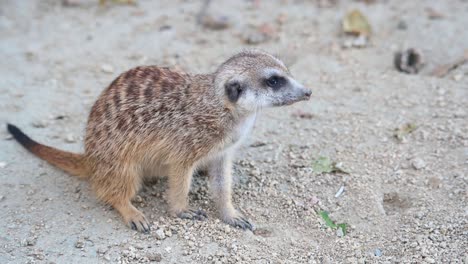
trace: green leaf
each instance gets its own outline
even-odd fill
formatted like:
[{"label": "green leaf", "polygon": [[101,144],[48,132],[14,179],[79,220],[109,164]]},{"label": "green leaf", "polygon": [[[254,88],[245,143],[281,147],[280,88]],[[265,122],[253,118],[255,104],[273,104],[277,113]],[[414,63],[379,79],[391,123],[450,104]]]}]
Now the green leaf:
[{"label": "green leaf", "polygon": [[331,160],[327,157],[320,156],[319,158],[314,161],[313,166],[312,166],[315,173],[320,174],[324,173],[328,173],[332,172],[333,168],[333,165]]},{"label": "green leaf", "polygon": [[335,229],[337,226],[329,217],[328,213],[326,211],[322,211],[319,213],[322,218],[325,222],[326,225],[331,228]]},{"label": "green leaf", "polygon": [[347,171],[342,168],[342,164],[341,163],[337,163],[333,161],[332,162],[330,158],[327,157],[321,156],[316,159],[312,165],[313,171],[317,174],[328,173],[332,173],[336,172],[349,174]]},{"label": "green leaf", "polygon": [[343,234],[344,237],[347,233],[347,224],[343,223],[340,224],[338,224],[337,227],[338,228],[342,230]]},{"label": "green leaf", "polygon": [[330,218],[327,212],[325,211],[320,211],[319,214],[321,217],[325,222],[326,226],[327,226],[333,229],[341,229],[344,237],[347,233],[347,224],[345,223],[335,224]]},{"label": "green leaf", "polygon": [[413,132],[417,129],[417,125],[411,123],[407,123],[399,127],[394,130],[394,137],[398,139],[399,141],[403,141],[405,136]]}]

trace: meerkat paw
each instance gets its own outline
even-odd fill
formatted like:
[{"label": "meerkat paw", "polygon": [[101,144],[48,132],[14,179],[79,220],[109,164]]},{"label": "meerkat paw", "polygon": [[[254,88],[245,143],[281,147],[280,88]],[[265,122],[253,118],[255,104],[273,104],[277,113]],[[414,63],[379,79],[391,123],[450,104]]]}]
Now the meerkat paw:
[{"label": "meerkat paw", "polygon": [[149,233],[150,231],[150,224],[148,220],[146,218],[143,213],[139,212],[138,213],[131,216],[127,217],[127,222],[128,226],[135,230],[140,231],[138,232]]},{"label": "meerkat paw", "polygon": [[246,218],[241,214],[239,213],[237,213],[230,217],[225,217],[223,218],[224,222],[234,227],[241,228],[239,229],[248,230],[246,229],[253,231],[255,228],[253,224]]},{"label": "meerkat paw", "polygon": [[176,214],[177,217],[184,219],[188,219],[199,220],[203,221],[207,219],[208,218],[206,213],[202,210],[198,209],[199,210],[193,209],[185,209],[187,210],[183,210],[177,213]]}]

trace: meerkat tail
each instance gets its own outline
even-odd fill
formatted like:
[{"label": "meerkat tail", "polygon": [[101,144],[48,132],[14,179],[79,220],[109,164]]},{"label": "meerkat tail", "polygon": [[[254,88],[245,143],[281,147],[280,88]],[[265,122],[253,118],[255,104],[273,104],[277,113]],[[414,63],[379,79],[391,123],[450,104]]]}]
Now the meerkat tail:
[{"label": "meerkat tail", "polygon": [[9,132],[14,138],[17,141],[26,149],[40,158],[70,174],[84,178],[88,176],[87,173],[87,164],[83,155],[60,150],[58,149],[41,144],[35,141],[25,134],[17,127],[11,124],[7,124],[7,128]]}]

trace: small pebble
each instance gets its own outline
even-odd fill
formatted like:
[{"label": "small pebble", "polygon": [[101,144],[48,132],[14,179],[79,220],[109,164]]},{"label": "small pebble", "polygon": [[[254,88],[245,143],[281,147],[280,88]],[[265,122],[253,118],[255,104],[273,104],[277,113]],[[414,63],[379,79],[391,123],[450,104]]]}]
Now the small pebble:
[{"label": "small pebble", "polygon": [[377,258],[378,257],[382,256],[382,251],[381,250],[377,248],[377,249],[374,250],[374,254]]},{"label": "small pebble", "polygon": [[146,247],[142,246],[144,245],[139,244],[135,245],[135,248],[141,250],[142,250]]},{"label": "small pebble", "polygon": [[36,245],[36,239],[32,237],[28,238],[27,238],[20,243],[24,246],[32,246]]},{"label": "small pebble", "polygon": [[36,250],[32,253],[28,255],[31,256],[33,256],[35,259],[40,260],[44,260],[45,256],[40,250]]},{"label": "small pebble", "polygon": [[162,258],[162,255],[159,253],[148,253],[147,256],[148,260],[157,262],[161,262]]},{"label": "small pebble", "polygon": [[165,239],[166,235],[165,236],[164,230],[160,229],[156,230],[155,234],[157,239],[161,240]]},{"label": "small pebble", "polygon": [[344,235],[343,229],[342,228],[338,228],[336,231],[336,235],[339,237],[343,237]]},{"label": "small pebble", "polygon": [[363,48],[367,46],[368,42],[368,37],[364,35],[361,35],[357,37],[352,36],[345,38],[342,45],[343,48],[353,48],[351,47],[359,48]]},{"label": "small pebble", "polygon": [[101,64],[101,68],[102,72],[107,73],[113,73],[114,71],[114,69],[112,65],[107,64],[103,64],[102,66]]},{"label": "small pebble", "polygon": [[254,31],[249,33],[244,36],[244,41],[248,44],[254,45],[262,43],[267,41],[268,39],[268,37],[266,35],[259,32]]},{"label": "small pebble", "polygon": [[134,198],[134,201],[137,203],[142,203],[143,201],[142,197],[138,195]]},{"label": "small pebble", "polygon": [[36,128],[44,128],[48,126],[48,123],[46,121],[42,120],[37,120],[39,121],[34,121],[32,122],[32,126]]},{"label": "small pebble", "polygon": [[202,26],[208,29],[215,30],[222,30],[228,28],[230,25],[230,21],[228,17],[226,16],[222,16],[218,15],[216,16],[210,15],[206,15],[201,18],[200,24],[201,22]]},{"label": "small pebble", "polygon": [[99,247],[96,251],[98,254],[103,255],[107,252],[107,248],[103,247]]},{"label": "small pebble", "polygon": [[7,165],[7,163],[5,162],[0,162],[0,169],[3,168],[5,168]]},{"label": "small pebble", "polygon": [[341,186],[340,188],[335,195],[335,198],[338,198],[344,191],[344,186]]},{"label": "small pebble", "polygon": [[254,148],[258,147],[261,147],[267,145],[267,143],[262,141],[257,141],[253,143],[249,146]]},{"label": "small pebble", "polygon": [[82,241],[81,239],[79,240],[75,243],[75,247],[78,248],[84,248],[84,243],[85,245],[84,241]]},{"label": "small pebble", "polygon": [[360,36],[355,39],[354,38],[353,45],[353,46],[359,48],[363,48],[363,47],[367,46],[368,42],[368,40],[367,36],[363,35],[360,35]]},{"label": "small pebble", "polygon": [[80,1],[78,0],[62,0],[62,5],[66,7],[78,7],[80,5]]},{"label": "small pebble", "polygon": [[74,134],[67,134],[65,138],[65,142],[69,143],[73,143],[77,141],[75,139],[73,135]]},{"label": "small pebble", "polygon": [[422,169],[427,166],[426,165],[425,161],[420,158],[414,158],[411,162],[412,165],[414,169],[418,170]]},{"label": "small pebble", "polygon": [[458,82],[463,78],[463,74],[460,73],[455,75],[454,74],[453,79],[457,82]]},{"label": "small pebble", "polygon": [[408,27],[407,23],[404,21],[402,20],[398,22],[397,28],[400,30],[406,30]]},{"label": "small pebble", "polygon": [[245,34],[243,36],[243,40],[248,44],[254,45],[266,42],[273,38],[276,34],[276,30],[272,25],[265,23],[255,28],[251,28],[247,30]]}]

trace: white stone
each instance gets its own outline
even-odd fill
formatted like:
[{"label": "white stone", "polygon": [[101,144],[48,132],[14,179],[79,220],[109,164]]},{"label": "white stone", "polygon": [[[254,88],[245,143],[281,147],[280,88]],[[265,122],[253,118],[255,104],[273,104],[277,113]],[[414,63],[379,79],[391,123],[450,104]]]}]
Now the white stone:
[{"label": "white stone", "polygon": [[101,66],[101,70],[105,73],[113,73],[114,71],[114,69],[112,65],[108,64],[104,64],[102,65]]},{"label": "white stone", "polygon": [[458,82],[463,78],[463,74],[460,73],[453,76],[453,78],[454,80]]},{"label": "white stone", "polygon": [[69,143],[73,143],[77,141],[75,139],[73,135],[74,134],[67,134],[65,138],[65,142]]},{"label": "white stone", "polygon": [[415,168],[417,170],[424,169],[422,168],[426,167],[426,165],[425,161],[420,158],[414,158],[411,163],[414,169]]},{"label": "white stone", "polygon": [[155,234],[157,239],[161,240],[165,239],[166,235],[165,236],[164,230],[160,229],[156,230]]}]

